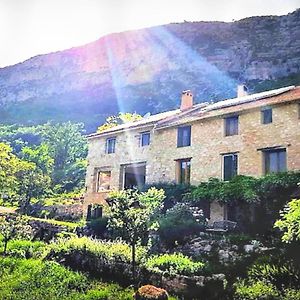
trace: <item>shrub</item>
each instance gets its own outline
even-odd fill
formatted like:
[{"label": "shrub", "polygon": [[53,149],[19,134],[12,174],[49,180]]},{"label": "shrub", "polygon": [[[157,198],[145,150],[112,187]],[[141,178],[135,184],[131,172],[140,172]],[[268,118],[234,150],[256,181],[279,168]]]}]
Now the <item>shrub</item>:
[{"label": "shrub", "polygon": [[47,248],[46,244],[43,242],[39,241],[19,240],[14,240],[10,242],[9,247],[7,253],[8,255],[17,257],[22,258],[39,258],[44,255],[43,254]]},{"label": "shrub", "polygon": [[258,281],[249,285],[248,285],[244,283],[246,282],[243,281],[236,283],[235,288],[236,288],[235,299],[246,300],[261,300],[259,299],[271,300],[277,298],[279,295],[278,291],[274,287],[272,284],[263,282],[264,281]]},{"label": "shrub", "polygon": [[107,230],[108,217],[101,217],[101,218],[93,219],[91,220],[87,223],[88,227],[92,229],[94,234],[98,236],[102,236]]},{"label": "shrub", "polygon": [[167,300],[168,298],[168,294],[165,289],[158,288],[152,285],[146,285],[139,288],[135,295],[135,299],[138,300],[149,300],[153,299],[160,300]]},{"label": "shrub", "polygon": [[281,213],[281,219],[276,221],[275,226],[284,232],[282,239],[285,242],[290,242],[300,240],[300,199],[298,200],[293,200],[289,202],[285,208]]},{"label": "shrub", "polygon": [[145,265],[148,270],[159,273],[163,272],[174,275],[176,274],[189,276],[198,274],[202,271],[205,266],[204,262],[194,262],[188,257],[180,253],[176,253],[172,254],[166,254],[150,257],[147,261]]},{"label": "shrub", "polygon": [[[68,240],[61,240],[56,243],[51,244],[51,257],[63,258],[65,254],[66,255],[74,254],[79,253],[84,253],[87,257],[92,256],[101,260],[105,263],[113,263],[115,262],[130,263],[131,259],[131,249],[129,245],[124,242],[120,241],[116,241],[112,242],[100,240],[95,240],[87,237],[83,237],[79,238],[75,237]],[[137,247],[137,261],[141,261],[145,254],[146,253],[145,248],[141,247]]]},{"label": "shrub", "polygon": [[[174,202],[181,202],[186,194],[191,192],[191,191],[195,187],[188,185],[171,183],[160,182],[162,183],[158,183],[149,185],[145,185],[142,189],[142,191],[147,191],[150,187],[154,187],[159,190],[161,189],[164,190],[165,195],[166,197],[165,204],[168,206],[168,202],[174,200]],[[167,207],[167,208],[171,208],[169,207]]]},{"label": "shrub", "polygon": [[159,225],[158,234],[162,242],[164,242],[167,246],[171,248],[178,244],[184,244],[188,240],[195,235],[199,233],[203,226],[198,223],[197,222],[189,208],[185,205],[181,204],[174,205],[174,207],[167,211],[166,215],[161,217],[158,221]]}]

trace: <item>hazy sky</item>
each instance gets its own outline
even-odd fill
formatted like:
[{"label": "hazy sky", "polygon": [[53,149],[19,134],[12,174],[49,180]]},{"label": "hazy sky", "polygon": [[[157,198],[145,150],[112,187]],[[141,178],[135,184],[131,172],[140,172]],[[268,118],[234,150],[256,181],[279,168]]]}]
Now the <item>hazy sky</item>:
[{"label": "hazy sky", "polygon": [[87,43],[96,40],[105,34],[169,23],[173,22],[211,20],[230,21],[256,15],[282,15],[293,11],[300,6],[300,0],[188,0],[105,0],[0,0],[0,67],[16,63],[36,55],[69,48]]}]

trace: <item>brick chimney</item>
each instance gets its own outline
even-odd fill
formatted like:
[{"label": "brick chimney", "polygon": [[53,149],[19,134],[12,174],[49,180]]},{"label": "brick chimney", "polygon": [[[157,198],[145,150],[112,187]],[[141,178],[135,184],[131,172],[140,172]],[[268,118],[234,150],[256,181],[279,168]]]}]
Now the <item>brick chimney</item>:
[{"label": "brick chimney", "polygon": [[238,85],[237,90],[237,95],[238,99],[240,97],[246,96],[248,95],[248,91],[247,87],[243,84],[239,84],[241,85]]},{"label": "brick chimney", "polygon": [[193,95],[190,90],[187,90],[182,92],[181,103],[180,109],[181,111],[191,108],[193,105]]}]

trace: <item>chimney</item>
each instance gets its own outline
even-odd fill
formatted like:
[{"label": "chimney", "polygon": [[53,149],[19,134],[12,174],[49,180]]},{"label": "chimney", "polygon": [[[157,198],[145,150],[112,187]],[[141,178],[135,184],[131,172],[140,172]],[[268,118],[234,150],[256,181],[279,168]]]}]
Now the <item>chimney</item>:
[{"label": "chimney", "polygon": [[238,84],[237,91],[237,95],[238,99],[240,97],[246,96],[248,95],[248,91],[247,87],[243,84],[239,85]]},{"label": "chimney", "polygon": [[183,111],[188,109],[192,107],[193,105],[193,95],[190,90],[187,90],[182,92],[181,103],[180,110]]}]

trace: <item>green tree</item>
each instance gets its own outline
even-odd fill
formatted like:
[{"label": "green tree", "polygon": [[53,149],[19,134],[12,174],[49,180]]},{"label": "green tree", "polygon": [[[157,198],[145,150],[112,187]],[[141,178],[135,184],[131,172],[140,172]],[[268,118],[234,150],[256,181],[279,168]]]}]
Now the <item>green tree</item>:
[{"label": "green tree", "polygon": [[[53,160],[53,177],[52,175],[53,184],[60,186],[61,191],[71,191],[77,185],[69,185],[73,178],[74,173],[68,171],[74,169],[75,166],[83,166],[87,153],[87,144],[86,140],[82,134],[83,130],[83,124],[74,124],[70,122],[65,123],[52,125],[53,124],[47,124],[43,127],[42,134],[44,144],[48,146],[50,155]],[[82,183],[86,173],[80,172],[81,180],[77,179],[76,182]]]},{"label": "green tree", "polygon": [[50,157],[49,149],[48,145],[44,144],[42,144],[34,148],[28,147],[27,146],[22,148],[22,152],[21,154],[23,159],[29,162],[34,162],[38,169],[39,169],[45,174],[51,175],[50,174],[52,173],[53,169],[54,159]]},{"label": "green tree", "polygon": [[13,217],[15,216],[5,216],[7,217],[2,216],[1,218],[0,216],[0,235],[2,236],[3,250],[3,254],[5,255],[7,250],[7,246],[9,242],[13,239],[20,238],[27,238],[31,236],[32,230],[31,226],[28,223],[26,218],[19,216]]},{"label": "green tree", "polygon": [[119,236],[131,245],[132,253],[132,269],[134,284],[135,282],[136,248],[137,242],[146,242],[150,229],[154,222],[154,218],[153,217],[157,211],[162,205],[164,198],[164,191],[151,188],[146,192],[142,193],[132,190],[112,191],[109,196],[109,201],[111,204],[111,213],[108,222],[108,226],[113,230],[115,234]]},{"label": "green tree", "polygon": [[19,205],[22,212],[27,212],[30,205],[32,199],[46,194],[49,190],[51,182],[51,178],[47,175],[43,174],[43,171],[39,170],[35,164],[30,162],[24,162],[24,168],[17,173],[18,183],[18,191]]},{"label": "green tree", "polygon": [[282,241],[289,243],[293,241],[300,241],[300,199],[294,199],[288,203],[284,209],[281,213],[281,219],[276,221],[274,227],[279,229],[284,232],[283,236],[282,237]]},{"label": "green tree", "polygon": [[4,196],[11,197],[17,190],[18,180],[17,173],[25,169],[26,169],[26,163],[20,159],[12,153],[12,148],[8,145],[4,143],[0,143],[0,192],[1,190],[0,198]]},{"label": "green tree", "polygon": [[97,132],[101,132],[114,127],[121,124],[132,122],[134,122],[142,119],[142,116],[136,113],[121,113],[121,112],[117,115],[110,116],[106,118],[106,122],[103,125],[99,126]]}]

